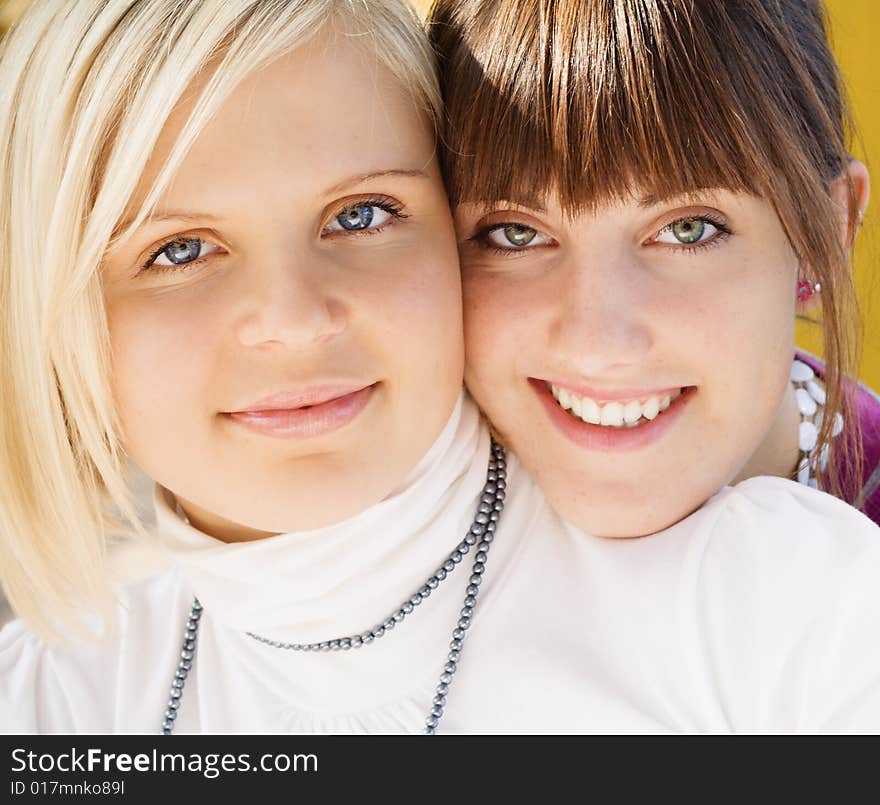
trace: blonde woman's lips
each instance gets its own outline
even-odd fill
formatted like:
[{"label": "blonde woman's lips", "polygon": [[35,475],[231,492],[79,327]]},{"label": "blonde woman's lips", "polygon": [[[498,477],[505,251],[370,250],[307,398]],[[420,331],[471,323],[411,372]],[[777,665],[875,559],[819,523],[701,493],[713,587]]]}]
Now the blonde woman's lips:
[{"label": "blonde woman's lips", "polygon": [[342,428],[356,418],[369,403],[378,385],[374,383],[354,390],[316,390],[287,395],[280,394],[261,400],[244,410],[223,413],[224,417],[235,424],[256,433],[278,439],[309,439],[329,433]]}]

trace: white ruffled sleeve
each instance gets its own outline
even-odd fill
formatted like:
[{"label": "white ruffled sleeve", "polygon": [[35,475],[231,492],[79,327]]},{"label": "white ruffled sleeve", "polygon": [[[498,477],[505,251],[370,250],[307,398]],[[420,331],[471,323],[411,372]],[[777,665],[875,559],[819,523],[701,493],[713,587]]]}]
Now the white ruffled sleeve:
[{"label": "white ruffled sleeve", "polygon": [[721,491],[706,507],[717,510],[719,516],[704,521],[713,533],[705,544],[700,581],[704,603],[704,650],[711,659],[719,694],[727,704],[729,721],[735,732],[880,732],[880,527],[838,498],[783,479],[760,477]]},{"label": "white ruffled sleeve", "polygon": [[[150,711],[158,727],[163,690],[167,685],[174,665],[159,650],[174,654],[175,641],[168,638],[170,618],[165,603],[173,597],[175,575],[169,573],[155,575],[123,586],[117,590],[119,630],[104,641],[83,639],[78,641],[48,643],[30,632],[21,620],[13,621],[0,630],[0,732],[9,734],[98,733],[150,731],[152,723],[148,717],[136,722],[138,726],[126,728],[125,716]],[[145,695],[146,680],[155,684],[154,701]],[[90,625],[96,629],[100,621],[96,618]]]},{"label": "white ruffled sleeve", "polygon": [[0,731],[6,734],[32,734],[50,732],[73,732],[70,697],[81,697],[84,692],[76,690],[57,666],[54,653],[45,643],[29,632],[22,621],[16,620],[6,625],[0,632]]}]

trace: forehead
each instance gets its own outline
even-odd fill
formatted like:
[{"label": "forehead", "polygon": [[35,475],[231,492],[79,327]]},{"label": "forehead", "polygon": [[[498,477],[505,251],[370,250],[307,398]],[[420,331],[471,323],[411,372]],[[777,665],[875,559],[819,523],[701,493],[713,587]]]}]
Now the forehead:
[{"label": "forehead", "polygon": [[746,205],[758,205],[772,209],[767,200],[758,194],[739,189],[719,186],[708,186],[679,191],[658,192],[638,186],[621,188],[614,194],[608,194],[600,199],[595,197],[588,203],[573,206],[561,195],[557,185],[551,182],[545,189],[537,188],[513,198],[481,198],[477,200],[459,201],[455,206],[456,212],[466,216],[485,214],[499,208],[520,208],[530,213],[547,214],[571,221],[579,219],[596,217],[614,211],[636,211],[650,213],[673,206],[700,206],[708,204],[716,204],[738,209]]},{"label": "forehead", "polygon": [[[169,204],[185,196],[188,205],[199,204],[212,208],[226,204],[256,204],[264,209],[296,187],[317,192],[350,175],[391,168],[425,169],[434,151],[434,133],[409,91],[365,48],[351,38],[327,30],[243,80],[222,103],[198,135],[164,193]],[[212,65],[197,78],[168,117],[129,207],[137,208],[160,173],[217,65]]]}]

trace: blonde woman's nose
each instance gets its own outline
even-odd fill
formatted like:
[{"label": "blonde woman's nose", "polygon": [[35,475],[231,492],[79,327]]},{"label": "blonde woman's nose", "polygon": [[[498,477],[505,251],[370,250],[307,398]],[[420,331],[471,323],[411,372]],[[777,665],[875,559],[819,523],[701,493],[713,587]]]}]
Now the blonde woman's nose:
[{"label": "blonde woman's nose", "polygon": [[300,347],[321,343],[339,334],[346,328],[348,316],[346,306],[318,265],[310,264],[308,260],[279,260],[271,264],[264,264],[253,276],[248,288],[244,289],[243,307],[237,326],[239,341],[245,346],[253,347],[272,344]]}]

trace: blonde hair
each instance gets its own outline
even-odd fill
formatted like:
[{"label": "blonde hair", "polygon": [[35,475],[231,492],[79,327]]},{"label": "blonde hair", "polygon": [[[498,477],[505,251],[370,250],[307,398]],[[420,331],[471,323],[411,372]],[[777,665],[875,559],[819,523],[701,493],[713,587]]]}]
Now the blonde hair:
[{"label": "blonde hair", "polygon": [[[243,78],[305,41],[329,23],[368,48],[411,93],[418,112],[436,125],[440,106],[432,54],[413,10],[401,0],[40,0],[25,13],[0,45],[0,139],[5,145],[0,175],[0,444],[0,578],[13,609],[47,639],[87,632],[82,615],[94,611],[109,616],[113,600],[105,570],[105,544],[109,534],[125,532],[146,537],[125,479],[126,456],[111,388],[111,355],[99,270],[106,248],[147,218],[189,147],[223,101]],[[165,121],[196,75],[210,66],[213,71],[162,171],[125,232],[115,232]]]},{"label": "blonde hair", "polygon": [[[829,183],[846,173],[851,125],[843,85],[828,42],[823,8],[819,0],[505,0],[435,0],[429,19],[429,34],[438,54],[447,125],[443,139],[444,174],[452,203],[518,201],[534,206],[554,190],[566,211],[573,214],[639,191],[660,199],[717,187],[759,194],[771,201],[808,279],[821,284],[827,404],[815,455],[832,442],[835,412],[842,410],[848,422],[858,421],[852,383],[860,338],[858,307],[848,254],[839,237]],[[823,487],[851,501],[862,484],[862,454],[858,427],[850,427],[826,469],[815,470]],[[851,203],[850,231],[855,232],[855,204]]]}]

